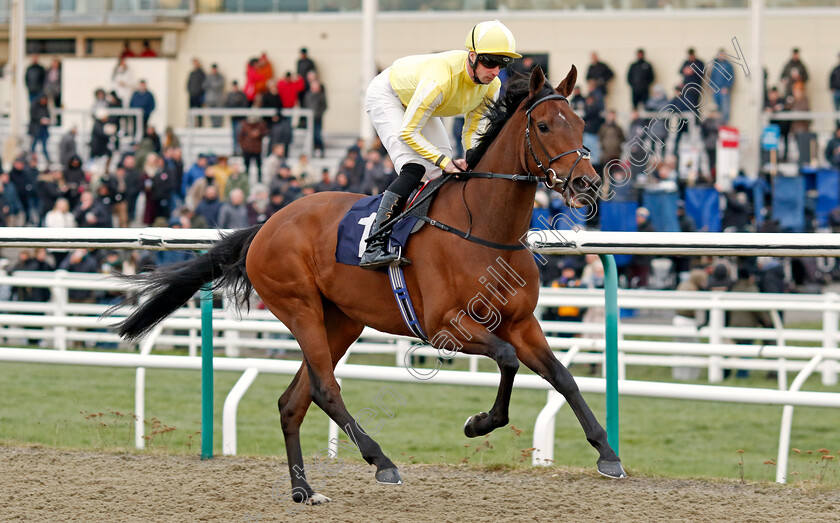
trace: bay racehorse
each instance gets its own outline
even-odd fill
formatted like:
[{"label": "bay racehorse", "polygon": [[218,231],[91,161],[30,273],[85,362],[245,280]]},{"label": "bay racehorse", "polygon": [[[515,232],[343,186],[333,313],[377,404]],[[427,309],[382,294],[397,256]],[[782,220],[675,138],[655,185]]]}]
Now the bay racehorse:
[{"label": "bay racehorse", "polygon": [[[312,401],[344,430],[368,463],[376,466],[375,478],[382,483],[401,484],[398,468],[356,422],[344,404],[334,373],[335,365],[366,326],[388,333],[411,336],[396,306],[386,274],[335,262],[338,223],[361,195],[333,192],[309,195],[281,209],[264,224],[231,233],[199,258],[127,278],[140,287],[141,305],[115,328],[126,339],[137,339],[189,300],[202,285],[213,281],[216,288],[226,288],[244,302],[253,287],[268,309],[291,330],[301,349],[304,361],[290,385],[278,400],[294,500],[317,504],[329,499],[310,488],[304,473],[299,429]],[[493,407],[468,419],[463,432],[472,438],[507,425],[510,395],[520,361],[549,382],[567,400],[598,456],[598,472],[611,477],[625,477],[621,462],[608,443],[606,433],[585,402],[571,374],[554,356],[535,316],[540,281],[536,263],[529,250],[495,249],[425,226],[413,236],[405,254],[414,262],[405,268],[405,281],[425,333],[457,332],[458,351],[494,358],[500,370],[500,383]],[[571,109],[566,99],[575,84],[577,72],[574,66],[555,90],[547,82],[539,67],[489,107],[490,124],[469,162],[477,173],[505,173],[498,177],[470,177],[444,184],[431,205],[428,216],[496,244],[516,245],[529,229],[537,184],[541,180],[561,194],[569,206],[580,206],[583,197],[595,198],[601,182],[582,145],[583,122]],[[479,273],[500,261],[517,275],[521,285],[515,293],[495,294],[493,307],[501,315],[491,330],[482,319],[462,313],[476,294],[489,295],[486,279]]]}]

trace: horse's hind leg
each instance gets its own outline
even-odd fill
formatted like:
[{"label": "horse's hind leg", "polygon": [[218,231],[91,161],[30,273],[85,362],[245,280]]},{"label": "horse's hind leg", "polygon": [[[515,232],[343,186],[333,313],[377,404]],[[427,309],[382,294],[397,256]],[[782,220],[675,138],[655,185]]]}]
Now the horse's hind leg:
[{"label": "horse's hind leg", "polygon": [[[376,478],[380,483],[401,484],[401,479],[396,467],[391,460],[386,457],[377,443],[363,431],[347,410],[340,393],[340,389],[333,372],[334,363],[329,350],[329,339],[336,331],[343,332],[346,327],[337,326],[332,322],[339,313],[330,313],[329,318],[324,313],[325,306],[329,310],[334,307],[330,304],[323,305],[319,296],[315,297],[300,295],[293,299],[288,296],[284,302],[284,308],[289,307],[288,311],[267,304],[274,314],[287,324],[301,347],[307,366],[312,400],[334,421],[338,424],[360,451],[364,460],[377,467]],[[361,332],[360,327],[353,338]]]},{"label": "horse's hind leg", "polygon": [[484,435],[500,427],[507,425],[509,418],[509,406],[513,385],[514,378],[519,368],[516,352],[513,346],[481,327],[481,331],[472,333],[473,339],[463,345],[461,352],[487,356],[495,360],[500,370],[500,382],[495,401],[489,412],[482,412],[470,417],[464,425],[464,432],[467,437],[475,437]]},{"label": "horse's hind leg", "polygon": [[511,332],[511,342],[516,346],[519,360],[550,383],[554,388],[564,396],[579,421],[590,444],[599,452],[598,471],[602,474],[610,477],[621,478],[626,476],[619,458],[608,443],[607,434],[584,400],[572,375],[553,354],[536,319],[532,318],[521,328]]},{"label": "horse's hind leg", "polygon": [[[315,492],[306,479],[300,441],[300,428],[308,408],[312,401],[309,373],[306,369],[307,365],[304,362],[289,387],[278,400],[278,407],[280,411],[292,487],[291,495],[294,501],[300,503],[318,504],[330,501],[327,497]],[[327,332],[333,369],[364,327],[354,322],[331,304],[326,304],[324,318],[326,323],[332,326]]]}]

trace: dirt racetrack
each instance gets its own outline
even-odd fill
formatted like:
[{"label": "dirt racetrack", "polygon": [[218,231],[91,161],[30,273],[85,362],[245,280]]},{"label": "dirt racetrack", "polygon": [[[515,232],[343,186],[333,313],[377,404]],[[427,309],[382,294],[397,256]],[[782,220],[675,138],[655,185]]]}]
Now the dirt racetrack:
[{"label": "dirt racetrack", "polygon": [[[325,479],[323,492],[334,500],[323,506],[298,507],[290,501],[277,502],[272,495],[272,486],[286,474],[284,462],[272,459],[218,457],[204,462],[195,457],[142,454],[118,454],[0,446],[0,521],[303,521],[307,522],[428,521],[442,522],[505,521],[840,521],[840,491],[719,482],[631,477],[625,480],[604,479],[592,471],[565,469],[486,470],[463,466],[401,465],[404,486],[376,485],[371,467],[349,462],[334,476]],[[279,488],[288,491],[285,480]]]}]

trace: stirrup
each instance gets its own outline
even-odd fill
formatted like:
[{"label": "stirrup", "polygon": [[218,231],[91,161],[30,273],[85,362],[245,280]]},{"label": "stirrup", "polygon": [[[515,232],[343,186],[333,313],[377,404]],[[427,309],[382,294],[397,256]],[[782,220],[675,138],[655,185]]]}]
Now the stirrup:
[{"label": "stirrup", "polygon": [[359,266],[364,269],[375,270],[390,266],[402,266],[411,264],[411,260],[400,255],[402,250],[400,247],[396,252],[389,252],[387,249],[388,237],[384,237],[376,240],[369,245],[361,258]]}]

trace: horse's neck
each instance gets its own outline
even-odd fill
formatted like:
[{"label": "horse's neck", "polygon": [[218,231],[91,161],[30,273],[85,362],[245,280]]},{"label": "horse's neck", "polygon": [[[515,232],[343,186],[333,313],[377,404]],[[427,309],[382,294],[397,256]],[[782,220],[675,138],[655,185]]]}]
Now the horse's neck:
[{"label": "horse's neck", "polygon": [[[536,184],[522,181],[513,181],[501,179],[487,179],[478,178],[470,180],[466,190],[467,202],[473,218],[473,230],[475,235],[503,243],[517,243],[530,227]],[[516,126],[507,125],[475,167],[475,171],[508,174],[528,174],[521,161],[521,155],[524,147],[522,130],[515,130]]]}]

